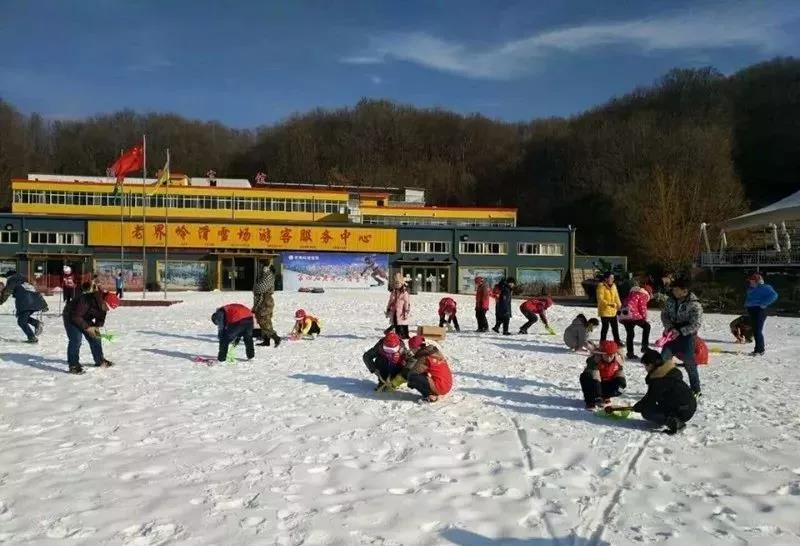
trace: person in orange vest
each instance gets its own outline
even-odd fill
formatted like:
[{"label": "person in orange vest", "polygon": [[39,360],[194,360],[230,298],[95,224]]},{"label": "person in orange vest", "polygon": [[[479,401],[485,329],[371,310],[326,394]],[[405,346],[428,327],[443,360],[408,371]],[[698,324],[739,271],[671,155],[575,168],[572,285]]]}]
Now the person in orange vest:
[{"label": "person in orange vest", "polygon": [[295,324],[291,333],[291,335],[295,340],[305,336],[315,339],[321,332],[321,321],[316,317],[309,314],[304,309],[298,309],[295,313]]},{"label": "person in orange vest", "polygon": [[619,353],[620,348],[618,344],[609,340],[602,340],[599,345],[599,350],[586,360],[586,367],[579,377],[581,387],[587,409],[592,410],[599,406],[609,405],[611,397],[620,396],[622,390],[626,388],[626,380],[622,365],[622,357]]},{"label": "person in orange vest", "polygon": [[445,395],[452,389],[453,381],[452,374],[446,359],[436,346],[426,344],[424,336],[418,335],[409,339],[409,348],[413,353],[413,358],[407,365],[407,381],[408,387],[419,391],[424,401],[435,402],[441,396]]},{"label": "person in orange vest", "polygon": [[252,360],[255,355],[253,339],[254,316],[250,308],[242,304],[234,303],[218,308],[212,316],[211,321],[217,326],[219,343],[218,358],[220,362],[226,362],[229,345],[243,338],[245,346],[247,359]]}]

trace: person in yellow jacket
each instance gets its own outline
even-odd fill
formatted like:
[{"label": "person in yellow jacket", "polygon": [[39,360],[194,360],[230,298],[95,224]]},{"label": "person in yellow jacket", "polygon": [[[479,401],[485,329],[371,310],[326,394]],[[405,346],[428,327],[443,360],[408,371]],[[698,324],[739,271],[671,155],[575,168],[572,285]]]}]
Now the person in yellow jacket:
[{"label": "person in yellow jacket", "polygon": [[291,333],[292,339],[299,339],[305,337],[312,339],[315,339],[321,332],[321,322],[318,318],[311,315],[302,309],[298,309],[295,313],[295,324]]},{"label": "person in yellow jacket", "polygon": [[597,287],[596,291],[598,310],[598,314],[601,320],[602,325],[601,332],[601,340],[606,340],[609,328],[611,328],[614,340],[620,347],[622,345],[619,334],[619,326],[617,316],[620,311],[622,306],[618,291],[615,283],[615,279],[613,273],[607,272],[602,276],[602,281]]}]

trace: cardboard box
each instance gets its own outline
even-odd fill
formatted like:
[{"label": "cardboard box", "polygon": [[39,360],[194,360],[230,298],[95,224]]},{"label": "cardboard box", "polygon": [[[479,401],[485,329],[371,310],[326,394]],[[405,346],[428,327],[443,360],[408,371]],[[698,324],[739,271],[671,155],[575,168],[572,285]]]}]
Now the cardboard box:
[{"label": "cardboard box", "polygon": [[447,330],[443,327],[435,326],[420,325],[417,329],[417,334],[421,335],[427,339],[438,341],[442,341],[445,339]]}]

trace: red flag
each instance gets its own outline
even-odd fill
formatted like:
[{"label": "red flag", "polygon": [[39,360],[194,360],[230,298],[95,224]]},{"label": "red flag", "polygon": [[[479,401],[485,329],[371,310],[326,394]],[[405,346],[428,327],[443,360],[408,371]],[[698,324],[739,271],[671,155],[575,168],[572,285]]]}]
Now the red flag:
[{"label": "red flag", "polygon": [[127,151],[115,162],[111,165],[110,170],[119,182],[129,173],[142,169],[144,158],[142,145],[136,145]]}]

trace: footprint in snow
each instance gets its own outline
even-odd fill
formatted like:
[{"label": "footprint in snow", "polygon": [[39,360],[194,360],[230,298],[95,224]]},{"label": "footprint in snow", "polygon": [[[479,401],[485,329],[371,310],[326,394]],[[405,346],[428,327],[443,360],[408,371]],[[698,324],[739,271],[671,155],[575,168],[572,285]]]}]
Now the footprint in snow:
[{"label": "footprint in snow", "polygon": [[409,494],[414,492],[414,490],[410,488],[391,488],[387,490],[389,491],[388,492],[393,495],[404,495]]},{"label": "footprint in snow", "polygon": [[662,471],[655,471],[653,474],[655,477],[664,482],[670,482],[672,481],[672,477],[668,474]]}]

